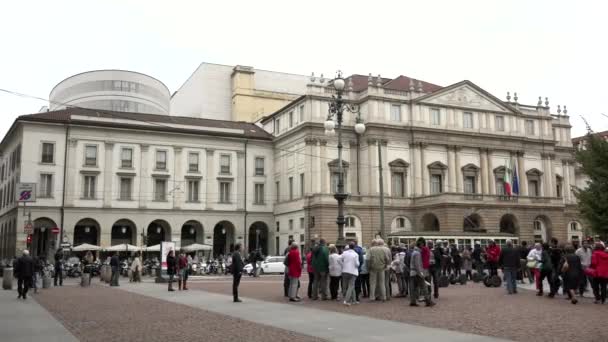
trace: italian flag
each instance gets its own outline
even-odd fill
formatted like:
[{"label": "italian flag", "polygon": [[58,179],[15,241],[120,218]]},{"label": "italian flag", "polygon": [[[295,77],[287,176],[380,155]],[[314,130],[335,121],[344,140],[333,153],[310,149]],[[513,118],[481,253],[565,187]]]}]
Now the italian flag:
[{"label": "italian flag", "polygon": [[504,185],[505,195],[510,196],[512,196],[512,189],[510,173],[511,173],[510,164],[509,160],[505,160],[505,170],[503,180]]}]

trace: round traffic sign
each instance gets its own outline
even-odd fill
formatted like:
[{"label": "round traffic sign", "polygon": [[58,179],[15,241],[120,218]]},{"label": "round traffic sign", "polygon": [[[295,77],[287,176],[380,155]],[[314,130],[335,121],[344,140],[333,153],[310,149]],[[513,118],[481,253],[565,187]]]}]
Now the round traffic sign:
[{"label": "round traffic sign", "polygon": [[53,227],[51,230],[52,233],[55,234],[59,234],[60,232],[60,228],[58,227]]}]

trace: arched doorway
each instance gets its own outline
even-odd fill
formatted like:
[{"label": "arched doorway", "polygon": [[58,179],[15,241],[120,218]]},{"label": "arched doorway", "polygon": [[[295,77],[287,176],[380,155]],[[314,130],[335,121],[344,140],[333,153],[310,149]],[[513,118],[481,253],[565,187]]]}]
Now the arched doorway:
[{"label": "arched doorway", "polygon": [[121,219],[114,223],[112,227],[111,236],[111,244],[112,246],[120,244],[130,244],[134,245],[136,240],[136,228],[135,224],[131,221],[127,219]]},{"label": "arched doorway", "polygon": [[99,245],[100,227],[97,221],[90,218],[79,220],[74,229],[73,245],[76,246],[85,243],[93,245]]},{"label": "arched doorway", "polygon": [[191,220],[182,225],[181,234],[181,246],[187,246],[196,243],[204,243],[204,230],[202,225],[199,221]]},{"label": "arched doorway", "polygon": [[533,226],[534,238],[535,242],[548,242],[551,237],[551,222],[547,216],[541,215],[535,218],[533,222]]},{"label": "arched doorway", "polygon": [[152,246],[157,245],[164,241],[170,241],[171,237],[171,227],[166,221],[162,220],[156,220],[151,222],[148,227],[146,232],[147,236],[147,246]]},{"label": "arched doorway", "polygon": [[56,223],[52,220],[45,217],[34,220],[33,225],[34,232],[32,238],[31,254],[34,256],[40,256],[49,257],[51,254],[51,250],[54,249],[55,234],[52,233],[51,229],[57,227]]},{"label": "arched doorway", "polygon": [[234,235],[234,226],[231,222],[227,221],[221,221],[215,225],[214,229],[213,242],[213,252],[215,257],[222,255],[226,255],[227,253],[231,253],[234,249],[235,238]]},{"label": "arched doorway", "polygon": [[513,214],[506,214],[501,217],[499,225],[499,229],[501,233],[504,233],[516,235],[519,233],[519,227],[517,219]]},{"label": "arched doorway", "polygon": [[422,223],[423,231],[439,231],[440,229],[440,224],[438,219],[436,215],[432,213],[426,213],[422,218]]},{"label": "arched doorway", "polygon": [[252,224],[249,229],[248,240],[248,251],[250,254],[253,250],[260,249],[263,255],[268,255],[268,240],[269,230],[267,225],[263,222],[258,221]]},{"label": "arched doorway", "polygon": [[472,214],[465,216],[463,220],[463,231],[466,232],[480,232],[484,230],[482,227],[482,220],[479,214],[476,213],[472,213]]}]

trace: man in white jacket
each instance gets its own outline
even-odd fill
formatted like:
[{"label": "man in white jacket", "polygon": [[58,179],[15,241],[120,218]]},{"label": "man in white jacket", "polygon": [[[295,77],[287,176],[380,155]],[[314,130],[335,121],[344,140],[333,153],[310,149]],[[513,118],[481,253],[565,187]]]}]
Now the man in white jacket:
[{"label": "man in white jacket", "polygon": [[344,305],[350,306],[352,304],[359,304],[356,300],[355,285],[355,281],[358,275],[359,261],[359,257],[355,250],[355,244],[351,242],[347,247],[341,256],[342,260],[342,271],[343,283],[347,288],[345,297],[344,298]]}]

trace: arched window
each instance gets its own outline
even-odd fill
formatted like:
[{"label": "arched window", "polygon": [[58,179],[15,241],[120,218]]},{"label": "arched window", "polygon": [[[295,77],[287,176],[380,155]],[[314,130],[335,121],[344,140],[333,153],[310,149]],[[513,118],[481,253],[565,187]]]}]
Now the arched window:
[{"label": "arched window", "polygon": [[394,218],[391,224],[391,232],[408,231],[412,231],[412,224],[410,220],[407,217],[403,216],[399,216]]}]

